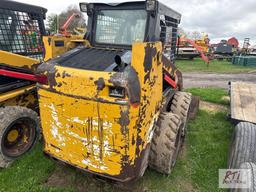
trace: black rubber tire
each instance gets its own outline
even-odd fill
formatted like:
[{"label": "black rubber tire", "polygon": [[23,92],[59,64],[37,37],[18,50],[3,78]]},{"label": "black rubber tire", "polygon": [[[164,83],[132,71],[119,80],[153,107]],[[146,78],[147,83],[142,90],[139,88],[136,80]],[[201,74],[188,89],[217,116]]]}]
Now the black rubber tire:
[{"label": "black rubber tire", "polygon": [[240,189],[241,192],[255,192],[256,190],[256,167],[255,163],[249,162],[245,162],[247,163],[243,163],[240,167],[240,169],[246,169],[250,170],[251,182],[250,180],[251,185],[249,189]]},{"label": "black rubber tire", "polygon": [[186,127],[189,114],[190,106],[192,99],[192,95],[191,93],[183,92],[178,92],[180,91],[176,92],[174,96],[173,97],[170,107],[170,112],[175,114],[179,116],[183,124],[182,132],[182,136],[185,136],[186,131]]},{"label": "black rubber tire", "polygon": [[182,71],[177,70],[176,73],[176,74],[178,78],[178,82],[177,87],[178,85],[178,91],[182,91],[183,89],[183,76],[181,72]]},{"label": "black rubber tire", "polygon": [[[21,156],[31,150],[38,140],[40,132],[39,118],[36,112],[30,109],[24,107],[14,106],[6,106],[8,107],[4,107],[0,108],[0,168],[5,168],[9,166],[13,161]],[[26,150],[14,157],[6,156],[3,151],[4,147],[3,148],[4,136],[7,133],[8,129],[12,124],[20,119],[24,119],[22,118],[26,118],[26,121],[28,121],[32,123],[34,131],[33,137],[30,141],[29,144],[24,144],[26,145],[24,150]]]},{"label": "black rubber tire", "polygon": [[235,128],[234,134],[233,135],[229,153],[228,167],[232,169],[236,169],[239,168],[242,163],[249,162],[256,162],[256,125],[246,122],[240,122]]},{"label": "black rubber tire", "polygon": [[195,119],[197,114],[199,110],[200,101],[200,97],[198,96],[192,96],[191,105],[190,103],[189,112],[188,118],[191,120],[194,120]]},{"label": "black rubber tire", "polygon": [[242,180],[246,180],[245,178],[243,179],[243,176],[245,176],[245,177],[250,179],[250,186],[249,188],[241,189],[238,188],[230,189],[229,192],[255,192],[256,190],[256,167],[255,163],[249,162],[245,162],[240,165],[239,169],[245,169],[249,170],[249,174],[248,176],[246,171],[246,175],[240,175],[240,176]]},{"label": "black rubber tire", "polygon": [[173,167],[174,167],[182,142],[181,132],[182,130],[182,123],[180,119],[177,115],[171,113],[165,112],[167,113],[162,113],[159,117],[154,133],[151,144],[151,147],[149,155],[149,167],[157,171],[158,172],[166,174],[170,174]]}]

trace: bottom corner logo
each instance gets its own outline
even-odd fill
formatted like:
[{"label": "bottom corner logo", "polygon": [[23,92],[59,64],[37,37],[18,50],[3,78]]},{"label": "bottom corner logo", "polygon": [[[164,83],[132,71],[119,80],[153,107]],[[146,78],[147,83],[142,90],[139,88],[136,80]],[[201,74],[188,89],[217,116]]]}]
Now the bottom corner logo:
[{"label": "bottom corner logo", "polygon": [[250,188],[251,184],[252,175],[250,169],[219,169],[219,188],[224,188],[228,189],[237,188],[242,189],[246,189]]}]

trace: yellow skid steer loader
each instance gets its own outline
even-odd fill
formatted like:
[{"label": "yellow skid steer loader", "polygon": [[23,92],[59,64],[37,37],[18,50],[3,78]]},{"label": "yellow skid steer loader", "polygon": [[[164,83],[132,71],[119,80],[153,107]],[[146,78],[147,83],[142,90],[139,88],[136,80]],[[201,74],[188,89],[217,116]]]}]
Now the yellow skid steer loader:
[{"label": "yellow skid steer loader", "polygon": [[91,45],[78,47],[56,58],[42,63],[38,68],[38,74],[46,76],[47,82],[38,84],[39,102],[43,136],[45,141],[44,151],[49,156],[83,170],[120,182],[133,181],[143,175],[148,166],[164,174],[170,174],[175,164],[185,133],[191,99],[191,94],[182,92],[182,76],[173,63],[176,45],[178,24],[180,23],[181,15],[158,1],[150,0],[138,2],[129,2],[117,4],[93,3],[80,3],[81,11],[87,12],[89,20],[87,33],[85,38]]}]

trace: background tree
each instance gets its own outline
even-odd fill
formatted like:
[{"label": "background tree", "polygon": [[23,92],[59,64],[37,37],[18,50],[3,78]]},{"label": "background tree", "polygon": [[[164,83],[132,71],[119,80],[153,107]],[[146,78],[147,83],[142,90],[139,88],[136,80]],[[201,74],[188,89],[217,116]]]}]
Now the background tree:
[{"label": "background tree", "polygon": [[47,28],[47,30],[51,32],[49,33],[56,33],[57,31],[57,16],[56,14],[52,14],[48,16],[47,19],[47,25],[48,23]]},{"label": "background tree", "polygon": [[47,17],[48,29],[51,33],[56,33],[58,28],[59,31],[60,29],[72,14],[75,13],[79,14],[79,17],[74,18],[74,19],[69,26],[67,30],[72,33],[73,31],[76,27],[85,28],[86,26],[86,20],[84,15],[80,12],[79,8],[75,5],[70,5],[67,9],[61,12],[60,15],[52,14]]}]

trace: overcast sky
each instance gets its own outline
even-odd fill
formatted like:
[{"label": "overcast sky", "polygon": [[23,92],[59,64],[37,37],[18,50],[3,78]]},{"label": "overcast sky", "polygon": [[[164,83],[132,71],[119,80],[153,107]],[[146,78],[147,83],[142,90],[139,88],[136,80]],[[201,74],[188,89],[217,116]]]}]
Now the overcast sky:
[{"label": "overcast sky", "polygon": [[[234,36],[238,38],[242,42],[244,38],[248,37],[251,38],[251,44],[256,44],[256,0],[187,0],[159,0],[182,14],[182,18],[181,27],[186,31],[198,31],[208,33],[210,38],[211,38],[212,42],[217,42],[221,39],[226,39]],[[16,1],[42,6],[48,9],[48,13],[59,13],[71,4],[77,4],[77,6],[79,2],[86,2],[82,0],[16,0]],[[89,2],[123,2],[123,0],[90,0]]]}]

